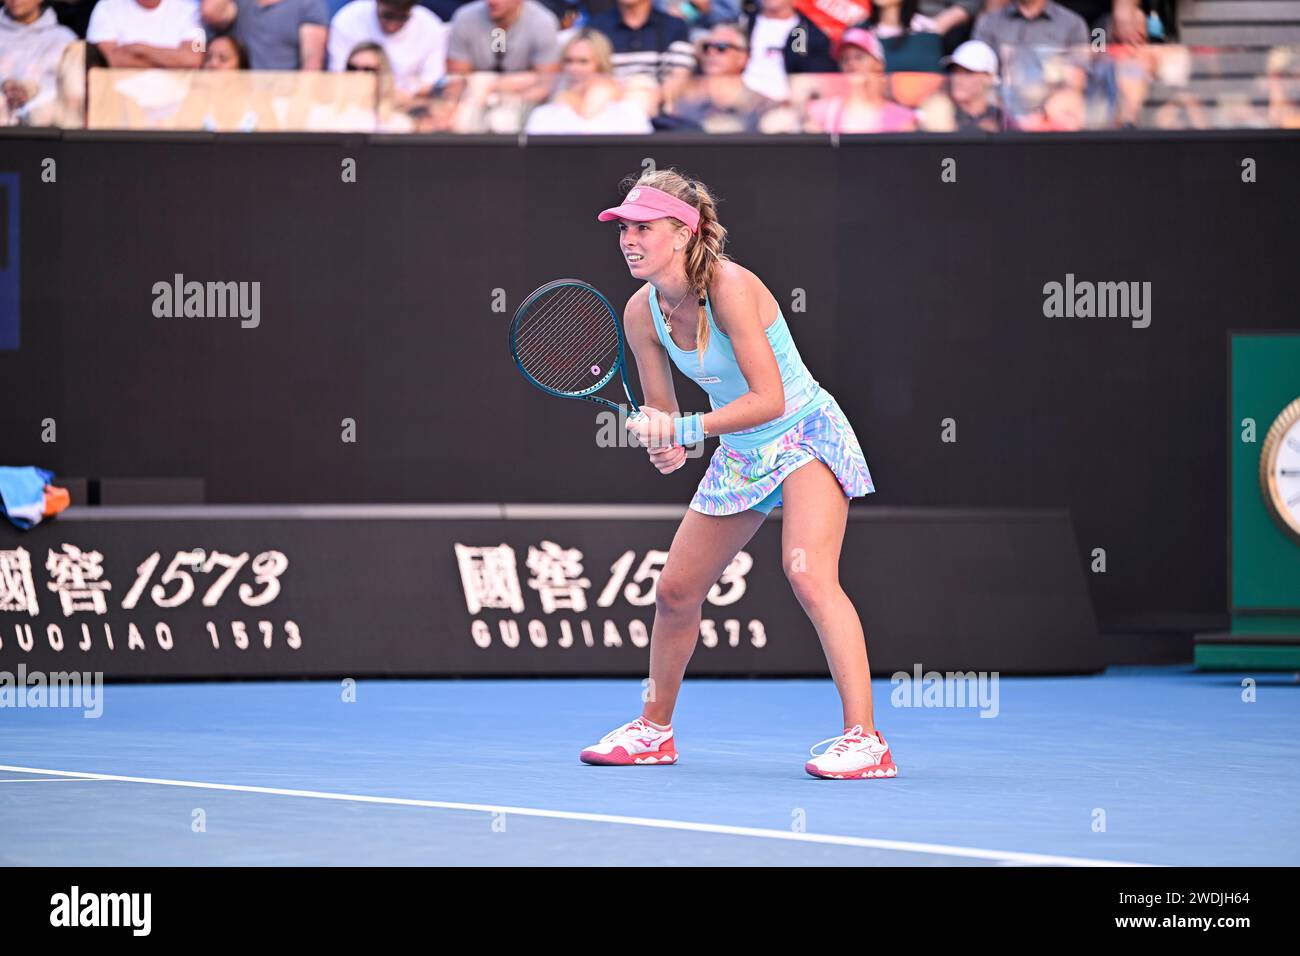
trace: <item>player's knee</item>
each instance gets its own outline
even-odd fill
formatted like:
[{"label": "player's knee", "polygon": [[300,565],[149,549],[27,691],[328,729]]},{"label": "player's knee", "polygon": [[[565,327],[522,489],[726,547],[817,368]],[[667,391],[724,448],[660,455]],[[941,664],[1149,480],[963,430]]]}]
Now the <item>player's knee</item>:
[{"label": "player's knee", "polygon": [[787,565],[786,574],[796,598],[805,610],[810,611],[827,606],[838,594],[840,587],[838,580],[833,576],[816,574],[806,569]]},{"label": "player's knee", "polygon": [[665,572],[661,574],[656,584],[656,610],[671,613],[691,610],[703,603],[704,595],[696,584],[679,575]]}]

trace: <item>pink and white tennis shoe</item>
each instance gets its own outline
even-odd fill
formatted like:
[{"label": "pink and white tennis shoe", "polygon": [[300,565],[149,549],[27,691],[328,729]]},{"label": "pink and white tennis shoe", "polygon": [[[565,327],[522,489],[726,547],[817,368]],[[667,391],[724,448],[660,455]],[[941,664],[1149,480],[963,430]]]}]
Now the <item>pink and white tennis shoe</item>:
[{"label": "pink and white tennis shoe", "polygon": [[633,721],[606,734],[599,742],[583,750],[580,755],[581,762],[594,765],[658,765],[675,763],[678,757],[671,727],[666,730],[658,730],[639,717]]},{"label": "pink and white tennis shoe", "polygon": [[[814,759],[806,763],[805,768],[808,773],[818,778],[841,779],[891,778],[897,775],[897,767],[894,763],[887,743],[879,732],[865,733],[860,725],[854,725],[841,735],[821,741],[809,750]],[[815,749],[823,744],[830,745],[819,755]]]}]

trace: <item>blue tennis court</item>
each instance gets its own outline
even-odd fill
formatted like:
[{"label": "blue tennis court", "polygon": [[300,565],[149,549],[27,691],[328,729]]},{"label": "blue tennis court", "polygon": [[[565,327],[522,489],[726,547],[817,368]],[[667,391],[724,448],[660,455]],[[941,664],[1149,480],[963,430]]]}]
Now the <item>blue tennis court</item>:
[{"label": "blue tennis court", "polygon": [[11,709],[0,724],[0,863],[8,865],[683,865],[1300,865],[1300,745],[1300,686],[1293,675],[1257,676],[1254,702],[1243,701],[1242,675],[1197,673],[1188,668],[1111,669],[1098,677],[1001,679],[995,717],[982,717],[975,707],[892,707],[888,680],[874,682],[877,717],[901,768],[894,781],[821,781],[803,773],[807,747],[836,730],[839,703],[830,680],[688,680],[674,722],[682,758],[675,767],[603,768],[580,764],[577,751],[640,709],[640,683],[620,680],[360,681],[349,703],[339,682],[120,684],[105,686],[102,717],[87,720],[79,709]]}]

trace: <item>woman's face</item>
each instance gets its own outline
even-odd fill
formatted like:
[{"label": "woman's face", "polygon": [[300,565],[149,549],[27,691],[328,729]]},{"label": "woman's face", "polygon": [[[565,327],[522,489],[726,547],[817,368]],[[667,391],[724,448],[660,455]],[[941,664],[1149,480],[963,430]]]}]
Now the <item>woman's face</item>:
[{"label": "woman's face", "polygon": [[226,70],[236,70],[240,69],[238,52],[233,42],[227,37],[217,37],[210,42],[203,65],[203,69]]},{"label": "woman's face", "polygon": [[884,65],[858,46],[848,46],[843,49],[840,59],[840,68],[843,73],[858,76],[884,75]]},{"label": "woman's face", "polygon": [[619,235],[620,249],[633,277],[647,279],[665,272],[669,269],[680,250],[676,249],[676,245],[684,246],[685,241],[683,237],[688,231],[683,227],[675,227],[669,219],[665,218],[642,223],[619,219]]},{"label": "woman's face", "polygon": [[564,55],[563,70],[566,78],[571,81],[581,81],[589,79],[599,72],[598,62],[591,44],[584,40],[570,44]]},{"label": "woman's face", "polygon": [[354,53],[349,59],[347,65],[347,71],[357,71],[379,73],[382,68],[382,62],[378,51],[372,50],[365,50]]},{"label": "woman's face", "polygon": [[884,64],[860,48],[849,45],[842,53],[840,62],[842,72],[846,77],[851,91],[854,95],[872,100],[884,98],[886,85]]}]

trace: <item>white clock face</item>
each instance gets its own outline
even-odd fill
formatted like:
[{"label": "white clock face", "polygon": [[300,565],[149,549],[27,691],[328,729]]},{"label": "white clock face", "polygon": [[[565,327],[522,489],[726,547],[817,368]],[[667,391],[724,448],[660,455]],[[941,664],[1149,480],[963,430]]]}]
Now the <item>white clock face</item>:
[{"label": "white clock face", "polygon": [[1272,440],[1266,449],[1265,472],[1265,496],[1275,514],[1296,538],[1300,540],[1300,416],[1293,414],[1285,414],[1277,423],[1283,426],[1280,431],[1269,436]]}]

